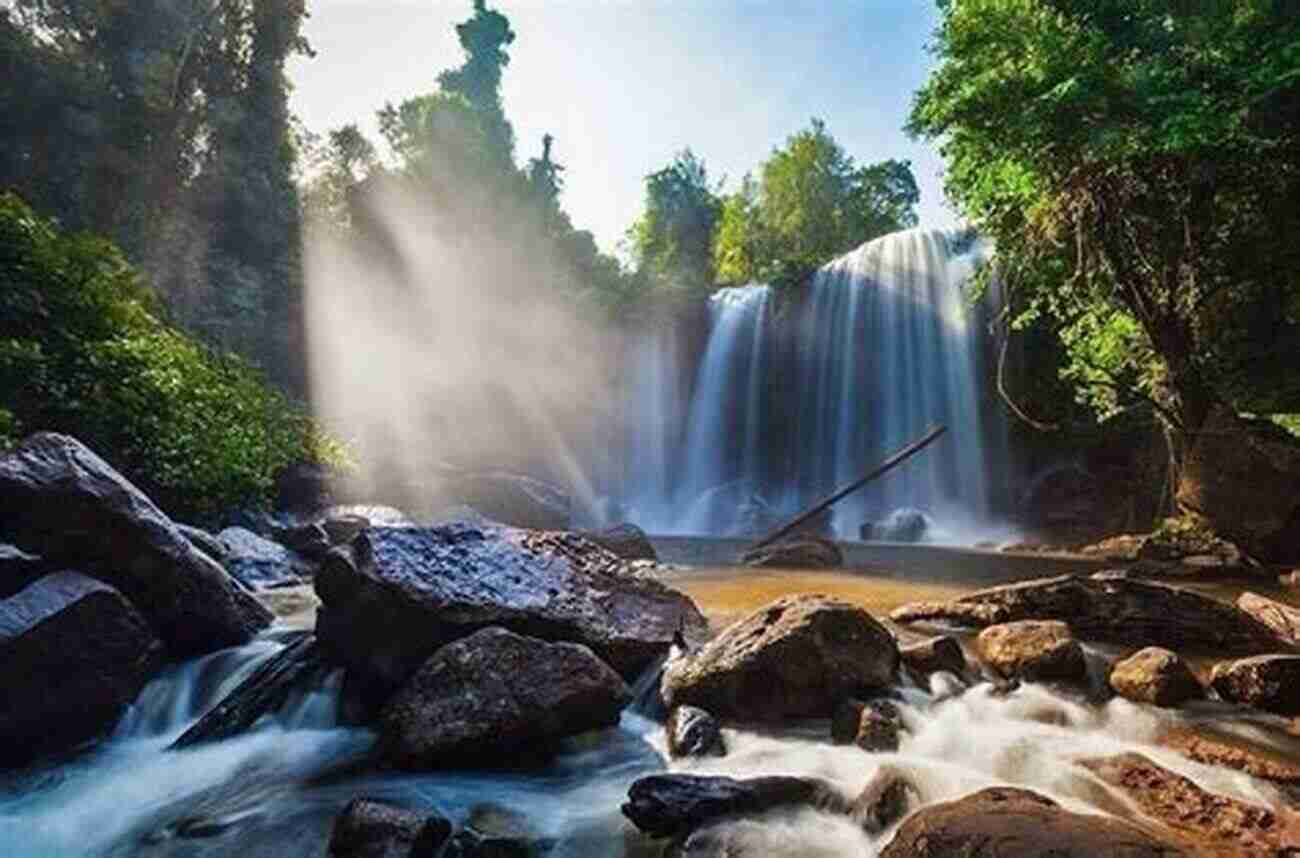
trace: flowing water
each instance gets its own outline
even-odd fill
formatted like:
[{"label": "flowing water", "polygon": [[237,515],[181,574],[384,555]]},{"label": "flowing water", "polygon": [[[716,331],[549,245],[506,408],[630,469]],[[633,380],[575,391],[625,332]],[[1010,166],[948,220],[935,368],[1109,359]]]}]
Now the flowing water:
[{"label": "flowing water", "polygon": [[[1294,759],[1300,750],[1262,718],[1251,720],[1211,702],[1172,713],[1115,699],[1100,708],[1033,684],[999,698],[986,683],[956,696],[957,679],[937,674],[930,688],[904,687],[901,709],[907,728],[898,753],[874,754],[829,744],[826,722],[797,723],[775,731],[728,729],[726,758],[667,762],[662,727],[631,708],[618,727],[570,740],[549,766],[535,771],[389,772],[368,764],[373,733],[336,723],[337,674],[311,693],[300,694],[246,736],[183,751],[165,750],[196,718],[283,644],[273,636],[178,666],[149,684],[110,740],[81,756],[0,777],[0,856],[230,856],[245,858],[321,858],[335,813],[356,794],[386,799],[415,808],[435,808],[458,822],[485,805],[521,812],[554,847],[551,856],[648,856],[658,848],[634,832],[617,811],[632,780],[663,769],[742,776],[786,774],[822,776],[853,797],[881,770],[901,770],[916,786],[921,803],[945,800],[994,783],[1018,784],[1040,791],[1077,810],[1132,815],[1128,802],[1074,762],[1135,749],[1207,788],[1257,804],[1281,805],[1274,788],[1238,772],[1194,764],[1154,743],[1169,728],[1201,725],[1273,748],[1276,754]],[[946,596],[962,588],[947,581],[928,585],[839,573],[762,573],[707,570],[681,574],[673,583],[691,592],[710,616],[721,620],[785,592],[829,591],[882,613],[904,600]],[[892,833],[870,838],[849,820],[808,810],[731,823],[731,835],[765,856],[873,856]],[[652,673],[639,684],[652,689]]]},{"label": "flowing water", "polygon": [[876,239],[816,271],[804,302],[785,308],[769,286],[755,285],[720,290],[711,298],[709,336],[689,390],[682,390],[678,345],[661,331],[638,341],[632,363],[634,379],[628,479],[623,493],[631,518],[652,532],[724,535],[753,530],[754,515],[785,516],[853,479],[935,423],[948,424],[952,433],[917,460],[836,506],[833,527],[839,538],[857,538],[860,526],[901,509],[919,509],[936,522],[930,540],[973,543],[995,532],[999,499],[1008,493],[1010,468],[1003,420],[990,404],[982,305],[973,305],[965,286],[985,251],[983,245],[955,232],[908,230]]}]

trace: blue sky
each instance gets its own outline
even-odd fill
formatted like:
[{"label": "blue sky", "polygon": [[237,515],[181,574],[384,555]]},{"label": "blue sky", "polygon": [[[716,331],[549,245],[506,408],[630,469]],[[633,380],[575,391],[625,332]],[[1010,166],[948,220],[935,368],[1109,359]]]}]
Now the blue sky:
[{"label": "blue sky", "polygon": [[[808,2],[794,0],[503,0],[493,5],[508,16],[517,35],[503,87],[506,114],[515,126],[520,162],[540,152],[542,133],[555,134],[554,157],[567,167],[564,203],[576,226],[592,230],[603,250],[613,251],[640,210],[643,176],[666,165],[676,151],[688,146],[704,158],[713,177],[727,177],[729,188],[813,116],[821,117],[846,150],[862,163],[892,157],[911,159],[922,193],[920,212],[923,226],[951,226],[957,218],[942,200],[940,162],[933,146],[909,140],[901,130],[913,92],[924,80],[931,60],[923,48],[937,20],[933,0],[873,0]],[[469,15],[471,0],[313,0],[306,31],[319,55],[292,63],[293,109],[317,132],[355,120],[374,133],[374,111],[384,103],[433,90],[437,73],[462,61],[452,26]]]}]

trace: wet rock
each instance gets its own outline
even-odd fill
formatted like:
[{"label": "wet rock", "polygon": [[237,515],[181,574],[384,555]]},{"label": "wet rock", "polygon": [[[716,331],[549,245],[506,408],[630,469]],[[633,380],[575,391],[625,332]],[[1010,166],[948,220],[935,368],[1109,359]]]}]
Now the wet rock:
[{"label": "wet rock", "polygon": [[328,858],[435,858],[451,834],[452,824],[438,813],[419,813],[383,802],[365,798],[356,798],[349,803],[336,819],[328,847]]},{"label": "wet rock", "polygon": [[1236,602],[1237,607],[1274,630],[1279,636],[1295,645],[1300,647],[1300,609],[1262,596],[1251,592],[1243,592]]},{"label": "wet rock", "polygon": [[624,575],[625,562],[573,534],[490,530],[459,524],[435,528],[370,528],[358,535],[350,550],[331,551],[314,582],[322,602],[316,632],[329,656],[385,693],[397,687],[440,646],[488,626],[501,626],[532,637],[582,643],[630,680],[666,652],[679,630],[691,638],[702,636],[707,625],[691,599],[655,581]]},{"label": "wet rock", "polygon": [[1249,654],[1284,651],[1291,647],[1275,631],[1239,609],[1195,592],[1148,580],[1109,573],[1088,576],[1066,575],[989,588],[945,602],[912,603],[895,610],[890,617],[901,623],[938,621],[980,627],[1021,620],[1054,620],[1066,622],[1080,639],[1134,647],[1161,646],[1177,651],[1196,650],[1230,654]]},{"label": "wet rock", "polygon": [[667,705],[697,705],[722,718],[749,721],[778,721],[801,716],[827,717],[840,701],[892,684],[896,679],[899,662],[897,644],[887,629],[859,607],[823,595],[807,594],[780,598],[723,631],[720,635],[690,655],[672,659],[666,667],[660,690]]},{"label": "wet rock", "polygon": [[473,508],[494,521],[516,527],[540,530],[566,530],[571,524],[571,501],[567,494],[558,487],[537,479],[501,471],[488,472],[461,474],[453,478],[443,493],[446,498]]},{"label": "wet rock", "polygon": [[636,525],[625,523],[600,531],[581,531],[579,535],[625,560],[646,560],[657,561],[657,553],[644,531]]},{"label": "wet rock", "polygon": [[661,838],[682,836],[720,818],[760,814],[777,807],[805,806],[845,813],[850,811],[850,804],[829,783],[813,778],[774,776],[739,780],[730,777],[681,774],[659,774],[640,778],[629,789],[627,802],[622,805],[622,812],[644,833]]},{"label": "wet rock", "polygon": [[1158,647],[1147,647],[1116,664],[1109,674],[1109,684],[1116,693],[1132,701],[1164,707],[1177,707],[1188,701],[1202,697],[1204,692],[1199,682],[1186,664],[1175,652]]},{"label": "wet rock", "polygon": [[246,678],[175,741],[170,748],[178,749],[233,736],[248,731],[262,717],[280,709],[295,690],[305,690],[323,677],[325,666],[313,634],[300,632],[293,635],[283,650],[260,665]]},{"label": "wet rock", "polygon": [[43,559],[35,555],[25,552],[14,546],[0,543],[0,598],[7,598],[17,593],[48,572],[53,571]]},{"label": "wet rock", "polygon": [[901,713],[892,702],[882,699],[877,699],[866,702],[850,698],[837,706],[832,716],[832,741],[838,744],[854,744],[865,751],[874,752],[893,752],[899,749],[899,736],[903,729]]},{"label": "wet rock", "polygon": [[61,572],[43,577],[0,604],[0,720],[0,766],[24,763],[46,752],[68,748],[109,731],[163,661],[163,647],[141,615],[118,591],[100,582],[74,572]]},{"label": "wet rock", "polygon": [[1287,787],[1300,788],[1300,762],[1293,757],[1252,743],[1235,736],[1219,736],[1185,728],[1168,731],[1158,739],[1158,744],[1171,749],[1194,762],[1241,771],[1254,777]]},{"label": "wet rock", "polygon": [[942,671],[949,672],[960,678],[966,675],[968,666],[964,652],[959,642],[953,636],[941,635],[899,649],[903,664],[916,679],[923,685],[931,674]]},{"label": "wet rock", "polygon": [[473,807],[464,827],[453,836],[440,858],[537,858],[548,853],[554,847],[554,840],[541,835],[523,815],[498,805],[484,804]]},{"label": "wet rock", "polygon": [[1086,665],[1082,648],[1072,635],[1068,626],[1063,622],[1025,620],[992,626],[983,630],[976,638],[975,646],[981,660],[999,676],[1033,682],[1051,681],[1080,683],[1086,680]]},{"label": "wet rock", "polygon": [[470,762],[478,766],[511,761],[505,756],[518,751],[544,751],[558,739],[615,724],[631,693],[619,675],[586,647],[569,643],[551,643],[490,627],[439,649],[383,707],[379,720],[380,752],[393,765],[410,769],[429,769]]},{"label": "wet rock", "polygon": [[928,515],[918,509],[900,508],[892,512],[882,520],[863,523],[860,529],[860,536],[863,541],[879,541],[912,543],[921,542],[932,529],[932,521]]},{"label": "wet rock", "polygon": [[322,519],[320,523],[325,532],[331,546],[349,545],[360,532],[371,525],[371,521],[364,516],[349,514],[341,514]]},{"label": "wet rock", "polygon": [[834,543],[824,539],[808,538],[802,538],[793,540],[780,542],[747,552],[739,559],[743,564],[756,567],[796,568],[839,568],[843,566],[843,559],[841,551]]},{"label": "wet rock", "polygon": [[920,794],[905,774],[891,766],[881,766],[853,803],[852,813],[866,831],[875,834],[881,833],[907,814],[909,807],[909,794]]},{"label": "wet rock", "polygon": [[262,537],[244,528],[230,527],[220,532],[219,538],[226,549],[225,565],[228,571],[248,587],[255,590],[294,586],[300,584],[313,573],[314,566],[277,542]]},{"label": "wet rock", "polygon": [[955,858],[959,856],[986,858],[1170,858],[1195,856],[1195,851],[1156,837],[1130,823],[1105,816],[1068,812],[1049,799],[1027,790],[993,786],[957,800],[926,806],[905,820],[892,841],[881,851],[881,858]]},{"label": "wet rock", "polygon": [[1300,715],[1300,656],[1266,655],[1217,664],[1211,676],[1211,686],[1222,699],[1233,702],[1284,715]]},{"label": "wet rock", "polygon": [[1272,810],[1206,791],[1190,779],[1162,767],[1141,754],[1126,753],[1112,757],[1081,761],[1082,765],[1106,783],[1123,791],[1147,817],[1186,837],[1190,844],[1211,849],[1218,858],[1253,858],[1257,856],[1285,854],[1282,848],[1300,846],[1300,815]]},{"label": "wet rock", "polygon": [[719,723],[711,714],[704,710],[693,706],[677,706],[670,712],[665,729],[670,756],[677,758],[688,756],[725,756],[726,750]]},{"label": "wet rock", "polygon": [[329,535],[322,522],[310,522],[299,525],[276,530],[274,534],[275,540],[289,550],[309,560],[320,561],[333,545]]},{"label": "wet rock", "polygon": [[193,545],[213,559],[220,563],[224,561],[228,551],[226,547],[217,536],[197,527],[177,523],[176,527]]},{"label": "wet rock", "polygon": [[150,500],[100,458],[72,437],[49,433],[35,435],[0,461],[0,507],[7,511],[0,521],[0,537],[61,567],[78,569],[115,587],[141,611],[175,657],[187,657],[245,643],[272,620],[271,614],[233,580],[217,562],[196,548]]}]

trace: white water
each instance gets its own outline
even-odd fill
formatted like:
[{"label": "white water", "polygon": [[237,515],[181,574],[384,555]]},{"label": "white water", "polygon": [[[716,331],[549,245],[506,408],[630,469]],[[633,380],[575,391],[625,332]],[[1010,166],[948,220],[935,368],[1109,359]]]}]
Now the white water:
[{"label": "white water", "polygon": [[[556,839],[555,856],[644,856],[658,848],[630,830],[617,811],[634,779],[666,767],[662,728],[629,711],[618,728],[571,740],[553,763],[541,771],[392,773],[362,765],[374,734],[334,723],[335,686],[295,700],[249,735],[180,752],[163,749],[280,644],[263,641],[185,665],[149,685],[112,740],[79,759],[0,778],[0,855],[22,858],[53,856],[224,856],[247,858],[320,858],[334,816],[352,796],[369,795],[417,808],[436,808],[458,822],[481,803],[493,803],[524,814],[544,836]],[[939,674],[932,693],[911,687],[901,708],[907,729],[897,754],[871,754],[827,743],[828,725],[814,722],[773,735],[727,729],[728,757],[674,762],[671,769],[746,777],[776,773],[826,778],[851,798],[884,768],[899,770],[915,785],[924,804],[949,799],[994,783],[1022,785],[1046,794],[1077,811],[1128,814],[1126,801],[1076,764],[1079,759],[1137,750],[1212,790],[1258,804],[1275,805],[1280,800],[1271,788],[1239,773],[1197,765],[1150,744],[1167,723],[1190,716],[1114,701],[1100,708],[1073,702],[1039,686],[1027,686],[1002,699],[991,695],[987,684],[949,698],[958,680]],[[871,838],[848,819],[804,810],[731,823],[725,831],[737,840],[772,856],[873,856],[892,834]],[[1248,723],[1230,724],[1231,710],[1206,703],[1189,714],[1257,739],[1262,735]]]},{"label": "white water", "polygon": [[[790,514],[853,479],[936,423],[947,424],[949,434],[906,466],[836,506],[833,526],[838,537],[856,539],[864,521],[879,521],[897,509],[920,509],[939,524],[930,541],[969,542],[998,536],[997,501],[1009,481],[1004,422],[990,397],[981,312],[963,289],[984,253],[982,245],[951,232],[908,230],[874,240],[818,270],[802,304],[776,318],[774,293],[765,285],[721,290],[710,301],[711,329],[678,434],[663,428],[684,398],[674,385],[678,374],[663,370],[664,356],[643,344],[633,359],[637,378],[632,459],[653,464],[653,476],[637,467],[625,494],[632,519],[653,532],[720,535],[742,532],[753,522],[737,520],[737,510],[749,503],[768,508],[774,517]],[[645,425],[655,426],[653,450],[646,450]]]}]

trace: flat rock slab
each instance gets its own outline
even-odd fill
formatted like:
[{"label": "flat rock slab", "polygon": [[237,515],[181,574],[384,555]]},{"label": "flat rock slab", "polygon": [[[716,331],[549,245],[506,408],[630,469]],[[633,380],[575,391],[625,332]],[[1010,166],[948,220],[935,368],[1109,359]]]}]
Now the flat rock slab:
[{"label": "flat rock slab", "polygon": [[1217,664],[1212,674],[1211,687],[1226,701],[1252,706],[1259,709],[1289,716],[1300,715],[1300,656],[1266,655]]},{"label": "flat rock slab", "polygon": [[850,803],[827,782],[814,778],[774,776],[745,779],[684,774],[660,774],[639,778],[629,789],[627,802],[622,805],[622,813],[644,833],[661,838],[681,836],[724,817],[757,815],[778,807],[805,806],[845,813],[850,812]]},{"label": "flat rock slab", "polygon": [[33,436],[0,461],[0,537],[63,568],[75,568],[118,588],[146,617],[174,656],[187,657],[245,643],[272,621],[272,615],[230,577],[217,562],[198,549],[143,493],[80,442],[67,436],[44,432]]},{"label": "flat rock slab", "polygon": [[405,769],[432,769],[468,763],[478,766],[509,764],[516,753],[544,751],[557,740],[586,731],[615,725],[632,694],[622,678],[584,646],[570,643],[551,643],[491,627],[440,648],[385,705],[379,717],[380,753],[389,763]]},{"label": "flat rock slab", "polygon": [[661,684],[661,695],[668,707],[684,704],[698,706],[723,719],[755,722],[780,721],[793,717],[828,717],[842,700],[893,684],[897,677],[900,658],[896,642],[890,632],[862,608],[827,596],[809,594],[783,597],[734,624],[694,653],[668,661]]},{"label": "flat rock slab", "polygon": [[1193,858],[1199,854],[1170,840],[1163,840],[1130,823],[1103,816],[1069,812],[1047,798],[1027,790],[994,786],[957,800],[926,806],[906,819],[881,854],[881,858],[1073,858]]},{"label": "flat rock slab", "polygon": [[0,604],[0,745],[0,765],[23,763],[45,752],[63,749],[108,732],[163,662],[163,648],[144,619],[118,591],[98,581],[74,572],[59,572],[42,578]]},{"label": "flat rock slab", "polygon": [[499,626],[537,639],[583,643],[626,678],[634,678],[668,649],[677,633],[700,638],[708,625],[690,598],[657,582],[626,575],[624,561],[573,534],[511,530],[484,530],[461,523],[432,528],[370,528],[357,535],[350,549],[336,549],[325,559],[314,584],[322,602],[316,633],[329,656],[371,682],[395,690],[440,646],[489,626]]},{"label": "flat rock slab", "polygon": [[1242,655],[1293,650],[1293,645],[1274,630],[1238,608],[1185,589],[1115,573],[1100,573],[1090,576],[1066,575],[988,588],[949,601],[917,603],[901,606],[890,617],[899,623],[941,622],[978,627],[1023,620],[1055,620],[1067,623],[1078,639],[1136,647],[1160,646],[1179,651],[1205,651],[1219,654]]}]

